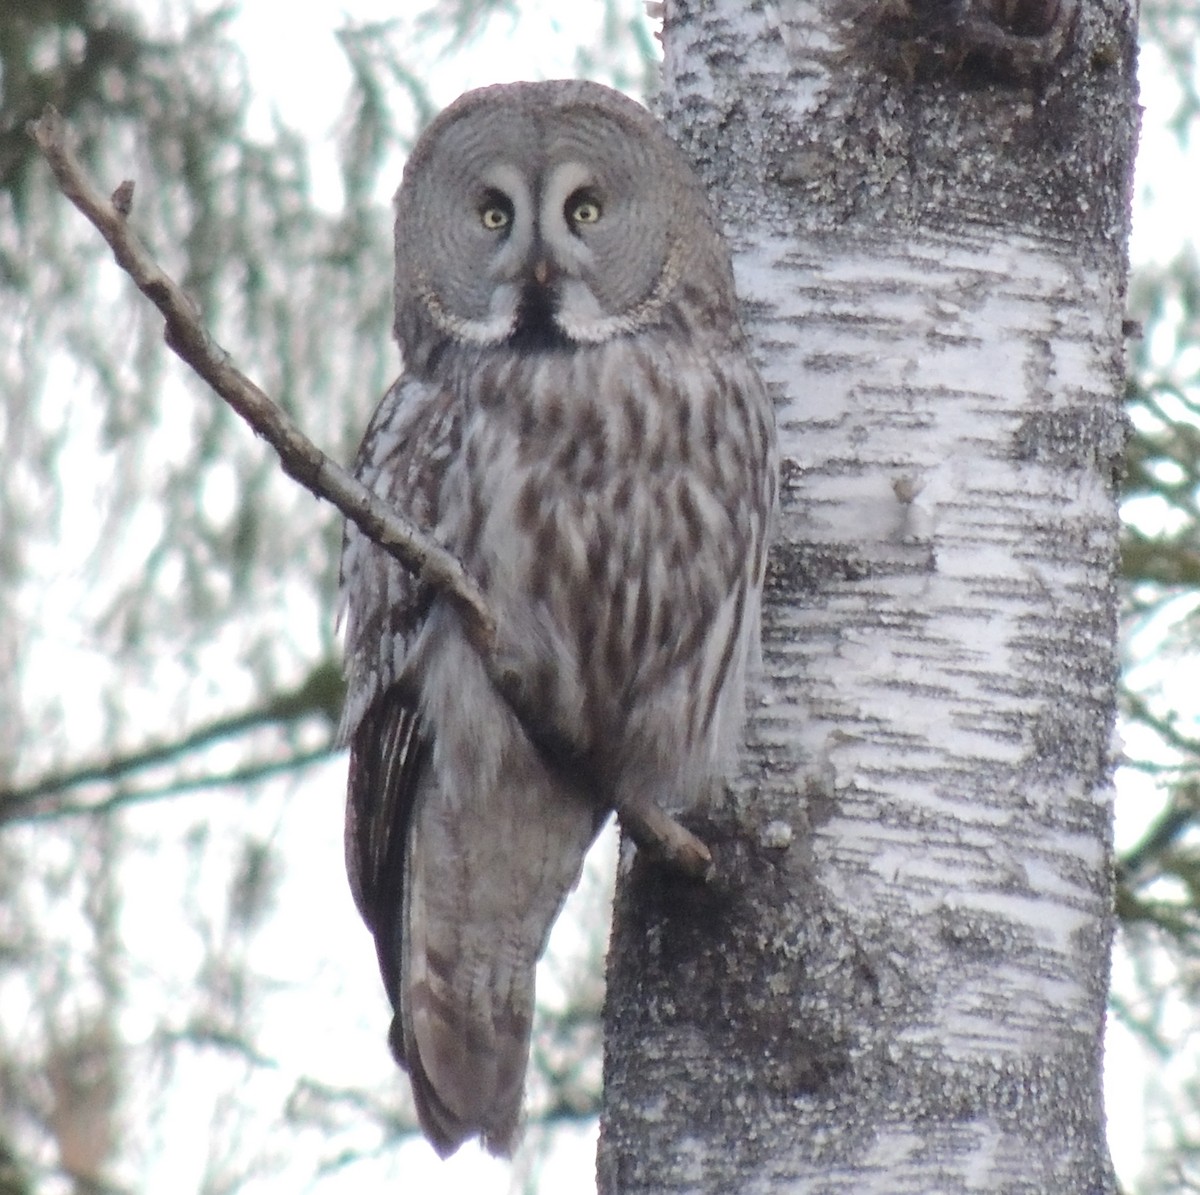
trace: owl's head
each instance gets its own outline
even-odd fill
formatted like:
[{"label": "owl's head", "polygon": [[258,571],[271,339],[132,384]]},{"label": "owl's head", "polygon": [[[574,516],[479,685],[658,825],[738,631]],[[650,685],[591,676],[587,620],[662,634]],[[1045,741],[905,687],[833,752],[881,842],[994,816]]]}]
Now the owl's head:
[{"label": "owl's head", "polygon": [[735,318],[729,259],[700,185],[678,150],[646,110],[614,90],[581,80],[496,85],[468,93],[445,110],[422,135],[409,160],[396,199],[396,330],[409,367],[419,369],[437,346],[451,342],[479,346],[507,344],[534,351],[597,343],[635,331],[702,318],[711,334],[714,320]]}]

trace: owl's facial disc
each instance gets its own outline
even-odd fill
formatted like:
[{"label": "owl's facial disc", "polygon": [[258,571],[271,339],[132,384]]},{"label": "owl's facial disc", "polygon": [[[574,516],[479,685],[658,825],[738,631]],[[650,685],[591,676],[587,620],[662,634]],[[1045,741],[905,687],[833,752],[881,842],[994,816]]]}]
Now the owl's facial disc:
[{"label": "owl's facial disc", "polygon": [[679,272],[651,174],[629,159],[624,138],[612,152],[602,152],[590,126],[542,140],[539,122],[532,121],[515,143],[499,137],[481,162],[476,158],[464,170],[459,157],[447,155],[447,174],[430,193],[452,194],[450,219],[430,201],[430,237],[412,246],[420,304],[437,327],[457,340],[478,345],[514,345],[528,351],[562,351],[578,345],[600,343],[657,321]]}]

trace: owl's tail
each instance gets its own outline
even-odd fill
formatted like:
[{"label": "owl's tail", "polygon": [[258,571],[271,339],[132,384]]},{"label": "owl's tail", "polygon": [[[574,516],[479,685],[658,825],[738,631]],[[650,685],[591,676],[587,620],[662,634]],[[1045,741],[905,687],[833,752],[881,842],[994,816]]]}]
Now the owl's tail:
[{"label": "owl's tail", "polygon": [[565,897],[577,882],[585,854],[604,819],[603,811],[554,780],[524,741],[509,750],[488,793],[444,793],[433,776],[414,813],[404,885],[397,1011],[389,1037],[393,1052],[409,1072],[421,1126],[438,1153],[447,1156],[476,1134],[493,1154],[510,1156],[517,1142],[533,1015],[535,967]]},{"label": "owl's tail", "polygon": [[[532,1020],[535,964],[529,964],[523,977],[514,976],[501,1008],[484,1009],[464,1007],[457,990],[459,978],[453,967],[441,975],[426,954],[422,962],[414,962],[414,970],[422,975],[407,986],[400,1010],[393,1019],[389,1039],[394,1056],[408,1070],[419,1119],[424,1133],[440,1156],[447,1157],[477,1134],[491,1153],[510,1157],[517,1143]],[[495,977],[488,977],[484,984],[494,985]]]}]

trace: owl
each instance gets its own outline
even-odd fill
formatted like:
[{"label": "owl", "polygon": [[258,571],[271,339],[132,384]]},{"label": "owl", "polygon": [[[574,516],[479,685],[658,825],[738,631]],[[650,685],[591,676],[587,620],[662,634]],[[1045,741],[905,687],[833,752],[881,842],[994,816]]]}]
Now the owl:
[{"label": "owl", "polygon": [[636,103],[597,83],[558,81],[493,86],[465,94],[433,121],[410,155],[396,199],[395,327],[404,369],[373,415],[354,466],[363,483],[454,551],[483,590],[497,621],[497,654],[521,688],[521,712],[495,688],[453,605],[349,526],[342,561],[348,694],[341,732],[350,752],[345,846],[352,894],[372,935],[391,1008],[390,1048],[409,1076],[423,1133],[444,1157],[475,1135],[495,1154],[511,1153],[518,1131],[533,1012],[535,964],[590,845],[611,811],[685,806],[727,774],[740,735],[745,671],[757,654],[760,596],[777,480],[773,413],[739,325],[729,255],[699,183],[657,122]]}]

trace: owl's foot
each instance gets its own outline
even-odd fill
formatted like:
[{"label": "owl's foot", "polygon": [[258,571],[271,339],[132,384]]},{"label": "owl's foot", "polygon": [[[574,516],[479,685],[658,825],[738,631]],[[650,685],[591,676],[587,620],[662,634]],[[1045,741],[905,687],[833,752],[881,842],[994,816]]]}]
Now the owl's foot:
[{"label": "owl's foot", "polygon": [[640,848],[688,877],[704,881],[711,877],[713,869],[713,857],[707,845],[656,805],[651,802],[637,805],[630,804],[618,809],[618,816],[623,828]]}]

